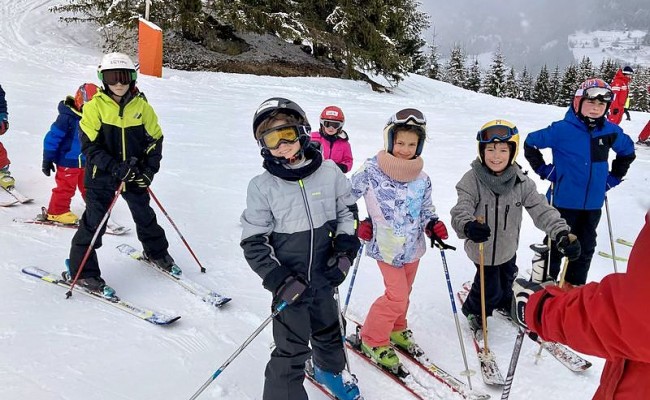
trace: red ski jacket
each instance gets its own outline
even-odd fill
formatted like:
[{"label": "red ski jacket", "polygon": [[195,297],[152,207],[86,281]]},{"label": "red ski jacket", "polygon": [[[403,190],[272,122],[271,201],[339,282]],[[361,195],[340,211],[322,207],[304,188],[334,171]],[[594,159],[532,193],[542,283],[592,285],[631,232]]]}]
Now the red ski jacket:
[{"label": "red ski jacket", "polygon": [[[578,351],[604,358],[606,362],[594,400],[631,400],[650,399],[650,319],[647,314],[650,298],[650,211],[645,218],[646,222],[635,243],[629,259],[627,272],[611,274],[603,278],[600,283],[593,282],[566,292],[553,285],[532,295],[526,308],[526,322],[531,330],[537,332],[543,339],[566,344]],[[540,302],[545,296],[543,307],[539,310]]]},{"label": "red ski jacket", "polygon": [[624,75],[620,68],[616,73],[611,84],[612,91],[615,96],[609,109],[609,113],[607,117],[609,121],[619,125],[624,115],[624,110],[629,91],[629,86],[630,78]]}]

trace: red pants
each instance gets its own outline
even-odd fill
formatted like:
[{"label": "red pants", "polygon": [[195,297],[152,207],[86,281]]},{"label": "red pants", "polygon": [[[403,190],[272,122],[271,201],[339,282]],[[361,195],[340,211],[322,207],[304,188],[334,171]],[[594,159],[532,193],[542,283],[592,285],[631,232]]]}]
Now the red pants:
[{"label": "red pants", "polygon": [[645,141],[649,139],[650,137],[650,121],[648,121],[648,122],[642,130],[639,136],[638,140],[641,141]]},{"label": "red pants", "polygon": [[9,166],[10,162],[8,158],[7,152],[2,143],[0,141],[0,169],[5,168],[3,167]]},{"label": "red pants", "polygon": [[363,341],[366,345],[373,347],[389,345],[391,332],[407,329],[407,321],[406,316],[409,305],[409,297],[419,264],[419,260],[398,268],[378,260],[379,267],[384,279],[385,293],[374,302],[369,311],[360,333]]},{"label": "red pants", "polygon": [[86,196],[86,190],[83,182],[84,178],[84,169],[82,168],[61,167],[57,166],[55,177],[56,187],[52,190],[52,194],[48,209],[49,214],[57,215],[65,213],[70,211],[70,205],[72,197],[74,196],[78,186],[84,200]]}]

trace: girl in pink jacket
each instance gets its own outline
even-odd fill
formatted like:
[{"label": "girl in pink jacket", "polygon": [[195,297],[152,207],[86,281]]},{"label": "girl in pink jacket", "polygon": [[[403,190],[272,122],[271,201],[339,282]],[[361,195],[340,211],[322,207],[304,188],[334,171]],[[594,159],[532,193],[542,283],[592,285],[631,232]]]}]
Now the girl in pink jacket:
[{"label": "girl in pink jacket", "polygon": [[328,106],[321,112],[320,119],[320,127],[319,131],[311,133],[311,140],[320,144],[322,154],[324,159],[331,159],[341,169],[343,173],[347,173],[352,168],[353,160],[351,149],[347,134],[343,129],[345,118],[341,108],[334,106]]}]

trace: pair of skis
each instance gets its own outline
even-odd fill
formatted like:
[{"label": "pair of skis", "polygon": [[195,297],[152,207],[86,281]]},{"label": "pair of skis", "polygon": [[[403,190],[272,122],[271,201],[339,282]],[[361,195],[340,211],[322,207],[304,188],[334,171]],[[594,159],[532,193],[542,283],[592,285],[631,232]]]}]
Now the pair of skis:
[{"label": "pair of skis", "polygon": [[[361,327],[361,323],[349,318],[347,319],[353,323],[356,328],[356,332],[346,337],[346,347],[351,350],[383,373],[398,384],[415,397],[419,399],[427,399],[440,396],[433,393],[435,389],[438,385],[434,386],[412,373],[402,363],[395,371],[386,369],[379,365],[361,350],[361,341],[358,333]],[[414,355],[396,346],[392,346],[402,359],[410,361],[417,368],[444,385],[453,392],[457,393],[465,399],[472,400],[486,400],[491,397],[487,394],[470,389],[466,384],[444,370],[433,362],[424,354]]]},{"label": "pair of skis", "polygon": [[[602,257],[610,259],[615,258],[616,261],[624,262],[628,262],[628,258],[619,256],[614,257],[612,254],[602,251],[598,251],[598,255],[602,256]],[[628,247],[633,247],[634,243],[634,242],[629,241],[622,238],[618,238],[614,241],[617,243]]]},{"label": "pair of skis", "polygon": [[[173,275],[165,270],[159,268],[154,264],[142,256],[142,253],[138,251],[130,245],[124,244],[117,247],[121,252],[141,262],[147,266],[152,268],[177,283],[185,289],[207,303],[218,308],[229,302],[231,299],[186,278]],[[107,298],[98,293],[89,291],[79,285],[75,285],[73,291],[110,305],[153,324],[160,325],[168,325],[180,319],[180,316],[170,316],[152,309],[135,305],[121,299],[117,296]],[[59,276],[37,267],[30,266],[22,269],[23,273],[40,279],[46,282],[69,289],[71,285]]]},{"label": "pair of skis", "polygon": [[[565,367],[574,372],[580,372],[584,371],[592,366],[591,362],[585,359],[567,347],[559,343],[543,341],[539,336],[526,332],[526,336],[540,345],[546,350]],[[503,385],[506,383],[502,376],[493,353],[489,350],[485,352],[483,344],[483,336],[481,330],[472,331],[472,337],[479,359],[483,379],[486,384],[491,385]],[[462,287],[457,296],[461,304],[464,302],[471,288],[471,282],[465,282]],[[510,316],[499,312],[494,312],[495,316],[504,320],[519,328],[517,324],[512,320]]]},{"label": "pair of skis", "polygon": [[10,196],[3,196],[8,198],[4,200],[0,200],[0,207],[7,207],[12,206],[16,204],[22,204],[29,203],[33,201],[33,199],[26,196],[17,190],[14,185],[10,187],[1,189],[5,192]]}]

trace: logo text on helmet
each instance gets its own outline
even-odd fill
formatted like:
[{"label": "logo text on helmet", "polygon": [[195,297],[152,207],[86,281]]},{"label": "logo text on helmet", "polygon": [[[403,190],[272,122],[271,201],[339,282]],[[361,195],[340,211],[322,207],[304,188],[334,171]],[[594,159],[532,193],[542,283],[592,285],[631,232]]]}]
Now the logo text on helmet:
[{"label": "logo text on helmet", "polygon": [[280,105],[278,100],[267,100],[258,107],[258,113],[259,113],[264,110],[270,108],[276,108],[280,106]]}]

